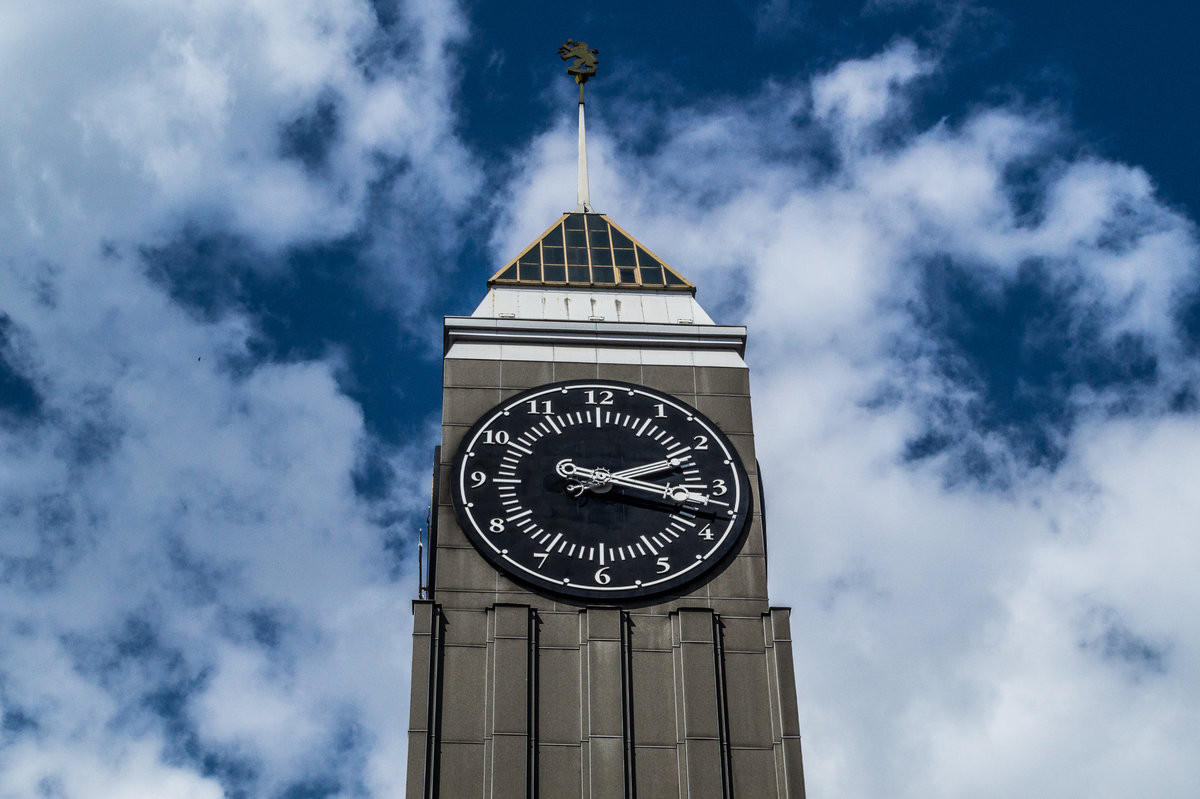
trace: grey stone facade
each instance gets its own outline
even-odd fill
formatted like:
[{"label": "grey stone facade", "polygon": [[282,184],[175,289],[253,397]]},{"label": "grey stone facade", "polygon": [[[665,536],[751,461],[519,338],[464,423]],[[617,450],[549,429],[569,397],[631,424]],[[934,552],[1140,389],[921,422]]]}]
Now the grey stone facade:
[{"label": "grey stone facade", "polygon": [[[516,360],[465,349],[459,358],[448,333],[435,537],[430,546],[430,600],[414,602],[414,637],[407,795],[411,799],[493,799],[523,797],[598,799],[802,798],[804,793],[788,609],[771,607],[766,596],[767,554],[755,456],[748,373],[738,354],[734,366],[705,365],[724,361],[694,357],[601,359],[588,348],[558,350],[553,360]],[[741,455],[755,490],[754,518],[742,548],[725,569],[687,594],[642,607],[582,607],[537,594],[505,578],[476,552],[456,522],[447,478],[462,434],[489,408],[522,390],[552,381],[608,377],[668,392],[700,409],[731,438]]]}]

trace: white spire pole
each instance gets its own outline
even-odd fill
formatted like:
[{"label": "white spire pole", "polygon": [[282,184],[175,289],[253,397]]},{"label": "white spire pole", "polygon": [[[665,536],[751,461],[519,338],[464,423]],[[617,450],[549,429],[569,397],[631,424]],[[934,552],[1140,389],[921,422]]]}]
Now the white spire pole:
[{"label": "white spire pole", "polygon": [[593,212],[590,202],[586,145],[585,122],[585,109],[583,97],[583,88],[581,83],[580,88],[580,98],[578,106],[579,114],[578,153],[578,179],[577,198],[578,202],[575,212],[580,213],[589,213]]}]

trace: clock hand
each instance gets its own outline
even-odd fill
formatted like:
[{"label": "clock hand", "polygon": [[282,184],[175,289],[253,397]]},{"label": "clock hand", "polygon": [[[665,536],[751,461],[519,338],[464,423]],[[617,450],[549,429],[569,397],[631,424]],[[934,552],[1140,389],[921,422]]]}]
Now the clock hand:
[{"label": "clock hand", "polygon": [[556,466],[556,471],[563,476],[573,476],[578,470],[582,469],[586,472],[590,472],[597,477],[601,477],[606,474],[615,477],[626,477],[631,478],[656,473],[674,468],[683,463],[683,459],[677,458],[669,458],[640,466],[619,470],[614,472],[610,470],[601,468],[589,470],[583,467],[579,467],[572,463],[570,459],[565,459]]},{"label": "clock hand", "polygon": [[683,461],[679,458],[670,458],[637,467],[633,467],[617,471],[612,473],[612,477],[637,477],[669,470],[679,466]]},{"label": "clock hand", "polygon": [[613,473],[609,479],[613,484],[645,491],[664,498],[668,498],[678,503],[686,502],[693,502],[704,505],[708,504],[709,500],[708,496],[692,493],[685,485],[656,484],[626,477],[619,477]]},{"label": "clock hand", "polygon": [[[685,485],[657,484],[639,480],[603,469],[590,469],[576,465],[567,458],[557,464],[556,470],[561,476],[585,480],[568,485],[567,490],[572,496],[578,496],[589,488],[604,490],[610,485],[618,485],[643,491],[680,503],[687,501],[705,505],[710,502],[710,498],[704,495],[692,493]],[[652,464],[657,468],[659,464]]]}]

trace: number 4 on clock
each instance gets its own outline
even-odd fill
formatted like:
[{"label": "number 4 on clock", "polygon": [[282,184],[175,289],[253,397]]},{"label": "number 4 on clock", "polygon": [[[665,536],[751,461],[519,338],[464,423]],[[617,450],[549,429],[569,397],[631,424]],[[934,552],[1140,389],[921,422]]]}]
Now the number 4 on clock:
[{"label": "number 4 on clock", "polygon": [[711,523],[699,531],[699,536],[703,539],[709,541],[714,540],[714,534],[711,530]]}]

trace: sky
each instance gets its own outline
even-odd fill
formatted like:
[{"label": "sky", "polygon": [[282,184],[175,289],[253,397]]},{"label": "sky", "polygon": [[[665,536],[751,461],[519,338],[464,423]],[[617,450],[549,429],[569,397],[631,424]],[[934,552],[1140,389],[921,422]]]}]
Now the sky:
[{"label": "sky", "polygon": [[1200,12],[1182,1],[1037,3],[909,0],[563,4],[370,0],[64,0],[34,4],[0,0],[0,718],[0,798],[312,799],[402,796],[417,534],[425,518],[439,411],[441,316],[471,313],[490,275],[575,202],[575,90],[555,52],[568,36],[600,49],[600,75],[587,87],[592,201],[699,287],[698,300],[722,324],[747,324],[756,428],[767,499],[771,602],[790,606],[809,797],[1191,797],[1200,781],[1200,616],[1197,467],[1200,462],[1200,166],[1194,148],[1200,81],[1191,40]]}]

